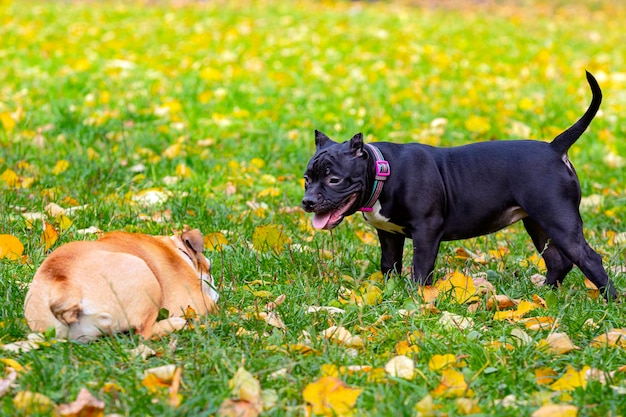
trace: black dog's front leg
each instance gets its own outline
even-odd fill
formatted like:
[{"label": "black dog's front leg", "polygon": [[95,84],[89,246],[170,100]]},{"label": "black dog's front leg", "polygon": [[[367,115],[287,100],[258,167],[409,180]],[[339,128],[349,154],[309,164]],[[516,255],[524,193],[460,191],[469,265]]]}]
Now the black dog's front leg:
[{"label": "black dog's front leg", "polygon": [[433,279],[433,272],[436,259],[439,249],[441,238],[430,234],[427,235],[414,233],[413,240],[413,254],[412,275],[413,281],[420,285],[432,285]]},{"label": "black dog's front leg", "polygon": [[404,235],[387,232],[377,228],[380,243],[381,245],[381,270],[384,276],[394,273],[400,274],[402,270],[402,258],[405,239]]}]

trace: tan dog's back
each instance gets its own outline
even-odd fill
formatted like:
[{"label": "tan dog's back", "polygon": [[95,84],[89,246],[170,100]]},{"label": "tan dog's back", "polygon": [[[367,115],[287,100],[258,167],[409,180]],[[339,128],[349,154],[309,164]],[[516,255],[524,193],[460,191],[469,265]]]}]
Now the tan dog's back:
[{"label": "tan dog's back", "polygon": [[[30,327],[35,331],[43,331],[54,326],[58,338],[89,340],[99,336],[134,329],[142,336],[148,338],[153,334],[175,329],[184,325],[183,312],[189,306],[202,315],[216,310],[215,301],[203,289],[201,278],[212,280],[206,258],[187,243],[192,238],[196,239],[201,235],[199,231],[186,231],[181,236],[169,237],[113,232],[96,241],[72,242],[57,249],[45,260],[35,275],[25,300],[25,316]],[[160,308],[165,308],[174,316],[163,323],[156,323]],[[201,262],[192,262],[196,257]]]}]

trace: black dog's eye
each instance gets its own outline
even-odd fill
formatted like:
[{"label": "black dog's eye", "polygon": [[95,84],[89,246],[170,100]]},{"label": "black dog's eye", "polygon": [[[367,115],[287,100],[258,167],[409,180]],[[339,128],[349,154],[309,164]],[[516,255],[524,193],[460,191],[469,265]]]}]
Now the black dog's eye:
[{"label": "black dog's eye", "polygon": [[310,180],[308,176],[304,176],[304,185],[305,189],[307,189],[309,185],[310,181]]},{"label": "black dog's eye", "polygon": [[336,177],[332,177],[329,179],[329,183],[332,184],[337,184],[341,182],[341,178]]}]

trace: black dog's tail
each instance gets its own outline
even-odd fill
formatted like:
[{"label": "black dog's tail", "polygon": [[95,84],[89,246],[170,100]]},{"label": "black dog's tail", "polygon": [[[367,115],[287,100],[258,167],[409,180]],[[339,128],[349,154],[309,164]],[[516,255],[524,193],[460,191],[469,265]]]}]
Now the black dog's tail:
[{"label": "black dog's tail", "polygon": [[573,144],[583,133],[589,125],[597,112],[600,106],[602,99],[602,92],[596,80],[592,74],[586,71],[586,76],[592,92],[592,100],[587,110],[581,118],[576,123],[560,134],[551,142],[551,146],[560,154],[565,154]]}]

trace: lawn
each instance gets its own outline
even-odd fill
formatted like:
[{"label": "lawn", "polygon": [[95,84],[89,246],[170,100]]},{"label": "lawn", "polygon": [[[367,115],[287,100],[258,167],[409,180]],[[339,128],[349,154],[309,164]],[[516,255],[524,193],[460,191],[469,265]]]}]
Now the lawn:
[{"label": "lawn", "polygon": [[[235,404],[251,416],[333,415],[376,416],[626,416],[626,313],[621,303],[603,303],[575,268],[558,291],[534,284],[546,272],[521,224],[488,236],[442,244],[436,268],[437,290],[419,291],[405,275],[384,280],[378,273],[380,251],[374,230],[356,214],[331,232],[313,230],[310,215],[300,210],[304,169],[314,150],[315,128],[342,142],[362,131],[366,140],[453,146],[482,140],[531,138],[548,141],[582,115],[591,98],[584,71],[594,73],[605,95],[600,113],[568,154],[577,169],[584,196],[581,210],[589,243],[599,252],[616,286],[624,292],[626,245],[626,5],[608,0],[478,2],[220,1],[87,2],[22,0],[0,2],[0,244],[19,239],[24,252],[0,259],[0,411],[0,415],[84,415],[65,411],[84,388],[97,400],[95,415],[148,416],[228,416],[227,406]],[[124,334],[87,344],[57,341],[50,333],[18,352],[30,335],[23,318],[23,299],[35,271],[51,250],[70,241],[96,238],[98,231],[122,230],[152,234],[170,234],[186,225],[202,229],[221,297],[217,314],[191,322],[192,327],[155,341]],[[488,308],[493,295],[514,300],[511,307]],[[411,244],[406,244],[404,270],[410,267]],[[156,367],[166,375],[149,376]]]}]

